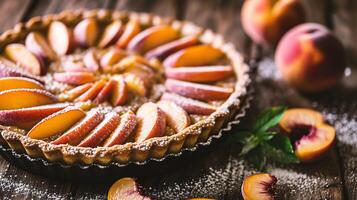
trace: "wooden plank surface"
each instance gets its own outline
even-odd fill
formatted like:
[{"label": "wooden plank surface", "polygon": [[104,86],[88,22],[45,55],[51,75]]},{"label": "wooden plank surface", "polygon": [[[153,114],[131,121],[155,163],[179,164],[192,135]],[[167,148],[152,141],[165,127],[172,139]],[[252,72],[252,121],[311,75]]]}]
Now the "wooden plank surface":
[{"label": "wooden plank surface", "polygon": [[[338,128],[338,145],[329,153],[328,157],[314,164],[290,166],[278,166],[273,164],[268,167],[268,171],[276,175],[279,180],[276,190],[278,199],[345,199],[357,199],[357,182],[356,177],[357,165],[356,150],[357,142],[355,134],[357,130],[357,123],[355,118],[357,110],[356,99],[355,76],[350,76],[345,84],[338,89],[337,95],[324,95],[318,98],[299,94],[285,85],[277,74],[272,60],[268,57],[258,62],[259,69],[255,78],[255,99],[253,103],[254,107],[250,110],[243,124],[248,125],[258,112],[269,106],[276,105],[286,105],[296,107],[314,107],[324,112],[330,122]],[[59,12],[66,9],[87,8],[106,8],[147,12],[189,20],[223,34],[226,40],[235,44],[249,62],[251,56],[252,44],[242,31],[239,18],[239,13],[242,1],[198,0],[194,1],[184,0],[140,0],[136,1],[122,0],[117,1],[113,0],[98,1],[88,0],[63,1],[45,0],[21,1],[3,0],[0,4],[0,12],[13,14],[10,20],[0,19],[1,31],[5,30],[23,19],[28,19],[33,16]],[[151,195],[155,199],[184,199],[188,197],[209,197],[219,199],[241,199],[240,188],[243,178],[255,171],[237,155],[234,147],[222,147],[219,142],[206,152],[189,157],[170,171],[158,175],[139,178],[139,182],[143,185],[144,192]],[[54,181],[32,175],[16,168],[0,158],[0,197],[7,199],[105,199],[107,190],[112,183],[100,184],[82,184]],[[343,13],[337,12],[332,16],[328,14],[331,5],[339,5],[335,8],[352,9],[342,3],[351,2],[347,0],[326,5],[323,0],[311,1],[304,0],[310,14],[311,21],[323,23],[333,28],[337,34],[342,35],[339,31],[348,25],[339,25],[337,19],[345,17]],[[355,49],[356,45],[351,44],[351,48]],[[347,20],[347,24],[352,23]]]}]

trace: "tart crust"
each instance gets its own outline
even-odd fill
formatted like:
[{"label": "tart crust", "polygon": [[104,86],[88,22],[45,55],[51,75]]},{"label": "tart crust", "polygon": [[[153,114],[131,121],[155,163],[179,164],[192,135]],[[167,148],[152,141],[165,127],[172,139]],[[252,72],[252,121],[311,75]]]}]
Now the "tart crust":
[{"label": "tart crust", "polygon": [[[184,149],[188,149],[195,148],[197,144],[205,142],[212,136],[217,135],[224,124],[232,120],[247,95],[247,89],[250,82],[248,65],[244,63],[242,55],[237,52],[233,45],[224,41],[222,36],[214,33],[210,30],[201,28],[187,21],[179,21],[150,14],[120,11],[96,10],[85,11],[81,10],[67,11],[57,14],[32,18],[27,22],[17,24],[14,28],[7,31],[0,35],[0,51],[8,44],[22,40],[29,32],[37,30],[42,30],[49,26],[52,21],[59,20],[67,24],[73,24],[78,22],[87,17],[93,17],[102,22],[110,21],[113,19],[119,19],[125,21],[135,18],[143,25],[150,25],[169,24],[181,30],[184,35],[189,34],[195,34],[199,36],[201,42],[209,44],[223,51],[230,61],[234,69],[237,80],[234,91],[228,99],[213,113],[206,118],[188,127],[182,131],[173,135],[153,138],[147,140],[141,143],[131,142],[121,145],[117,145],[110,147],[85,148],[67,145],[54,145],[44,141],[29,138],[23,131],[4,126],[0,126],[0,144],[10,147],[18,153],[25,153],[32,157],[41,157],[51,161],[59,161],[67,164],[80,163],[86,165],[97,163],[103,165],[107,165],[114,162],[123,165],[133,162],[138,163],[144,163],[149,159],[161,159],[170,154],[178,154]],[[2,65],[7,65],[4,63],[0,63]]]}]

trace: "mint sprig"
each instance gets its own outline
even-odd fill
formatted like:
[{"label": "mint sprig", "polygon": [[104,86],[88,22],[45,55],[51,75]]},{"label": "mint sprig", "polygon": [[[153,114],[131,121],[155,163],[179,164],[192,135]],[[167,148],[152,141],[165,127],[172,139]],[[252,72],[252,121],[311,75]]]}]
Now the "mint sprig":
[{"label": "mint sprig", "polygon": [[285,107],[273,107],[266,110],[259,115],[253,125],[251,130],[247,131],[239,132],[235,134],[234,138],[243,145],[241,150],[240,155],[245,157],[249,161],[257,168],[261,170],[265,166],[267,161],[270,160],[285,164],[294,163],[298,163],[299,161],[295,154],[291,143],[288,137],[286,136],[270,130],[278,124],[281,119],[283,114],[286,109]]}]

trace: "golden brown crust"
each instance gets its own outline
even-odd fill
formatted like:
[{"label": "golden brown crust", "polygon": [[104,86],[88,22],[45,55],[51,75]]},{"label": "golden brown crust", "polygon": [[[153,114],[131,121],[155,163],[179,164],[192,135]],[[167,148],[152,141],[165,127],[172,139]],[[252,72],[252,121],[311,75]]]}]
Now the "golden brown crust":
[{"label": "golden brown crust", "polygon": [[50,161],[61,161],[67,164],[79,163],[86,164],[98,163],[105,165],[115,162],[121,164],[126,164],[130,162],[143,162],[151,158],[162,159],[165,155],[178,153],[184,148],[193,148],[199,143],[207,141],[212,135],[216,135],[225,123],[230,121],[237,111],[239,110],[243,100],[247,94],[247,88],[250,82],[248,74],[249,67],[244,63],[242,56],[237,52],[232,44],[224,42],[222,36],[216,34],[209,30],[203,29],[189,22],[183,21],[183,22],[143,13],[101,10],[93,10],[87,11],[78,10],[74,11],[65,11],[58,14],[32,18],[27,22],[16,25],[14,29],[9,30],[0,35],[0,51],[7,44],[17,41],[21,41],[29,32],[34,30],[41,31],[45,30],[52,21],[59,20],[67,24],[74,24],[86,17],[95,17],[101,22],[108,22],[114,19],[118,19],[126,21],[132,18],[136,18],[144,25],[170,24],[174,27],[181,30],[183,34],[196,34],[200,36],[200,40],[222,50],[231,62],[236,74],[237,80],[234,93],[229,98],[229,99],[207,118],[192,125],[175,135],[152,138],[141,143],[128,143],[111,147],[106,147],[86,148],[67,145],[54,145],[44,141],[29,138],[22,132],[16,132],[6,127],[0,126],[1,133],[0,144],[6,142],[9,146],[17,152],[25,152],[32,157],[43,157]]}]

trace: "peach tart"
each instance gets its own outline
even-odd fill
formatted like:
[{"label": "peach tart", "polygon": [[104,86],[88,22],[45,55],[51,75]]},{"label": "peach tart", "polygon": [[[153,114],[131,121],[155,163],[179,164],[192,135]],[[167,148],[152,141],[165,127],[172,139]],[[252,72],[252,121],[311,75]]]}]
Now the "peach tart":
[{"label": "peach tart", "polygon": [[149,159],[161,159],[167,155],[180,153],[184,149],[191,148],[217,134],[225,123],[229,122],[241,108],[242,102],[246,96],[249,82],[248,67],[231,44],[224,42],[221,36],[187,22],[183,22],[142,13],[122,12],[102,10],[90,11],[67,11],[57,14],[34,18],[7,31],[0,36],[0,115],[1,145],[32,157],[39,157],[51,161],[57,161],[68,164],[79,163],[86,165],[95,163],[105,165],[112,163],[127,164],[131,162],[143,162]]}]

